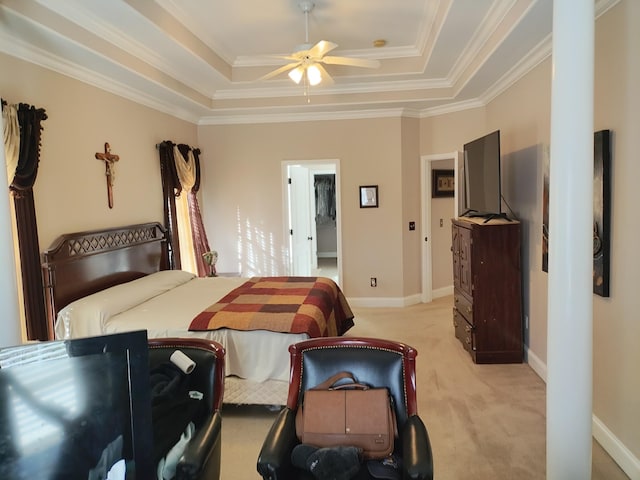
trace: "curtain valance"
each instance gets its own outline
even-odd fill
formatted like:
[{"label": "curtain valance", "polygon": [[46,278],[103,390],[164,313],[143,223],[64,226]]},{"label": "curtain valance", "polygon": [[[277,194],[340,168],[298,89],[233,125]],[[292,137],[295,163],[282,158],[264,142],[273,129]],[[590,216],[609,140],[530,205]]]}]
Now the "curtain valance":
[{"label": "curtain valance", "polygon": [[165,169],[164,173],[167,177],[168,185],[175,189],[175,195],[179,196],[183,189],[189,191],[198,192],[200,185],[200,149],[191,147],[185,144],[176,144],[170,141],[164,141],[158,145],[161,164]]}]

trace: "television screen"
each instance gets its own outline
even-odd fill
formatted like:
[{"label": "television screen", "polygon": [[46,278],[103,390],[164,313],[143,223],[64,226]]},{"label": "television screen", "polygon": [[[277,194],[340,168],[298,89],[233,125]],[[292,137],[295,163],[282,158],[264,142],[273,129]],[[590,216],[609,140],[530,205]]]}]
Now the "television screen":
[{"label": "television screen", "polygon": [[488,216],[501,214],[501,186],[500,163],[500,134],[498,130],[464,145],[465,210],[465,215],[472,216]]},{"label": "television screen", "polygon": [[36,343],[0,349],[0,478],[4,480],[31,479],[47,480],[60,479],[153,479],[151,419],[147,336],[145,331],[140,331],[82,339]]}]

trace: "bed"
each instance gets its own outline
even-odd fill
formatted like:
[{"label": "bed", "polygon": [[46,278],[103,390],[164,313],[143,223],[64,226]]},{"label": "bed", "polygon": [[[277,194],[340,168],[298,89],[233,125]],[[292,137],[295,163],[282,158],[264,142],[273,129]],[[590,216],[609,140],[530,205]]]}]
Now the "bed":
[{"label": "bed", "polygon": [[288,345],[311,337],[343,335],[353,324],[353,314],[342,292],[332,280],[321,277],[262,277],[258,278],[218,277],[199,278],[187,272],[167,269],[165,229],[158,222],[61,235],[43,254],[43,270],[50,338],[67,339],[145,329],[149,338],[170,337],[197,337],[215,340],[225,347],[226,374],[224,403],[282,405],[286,402],[289,367]]}]

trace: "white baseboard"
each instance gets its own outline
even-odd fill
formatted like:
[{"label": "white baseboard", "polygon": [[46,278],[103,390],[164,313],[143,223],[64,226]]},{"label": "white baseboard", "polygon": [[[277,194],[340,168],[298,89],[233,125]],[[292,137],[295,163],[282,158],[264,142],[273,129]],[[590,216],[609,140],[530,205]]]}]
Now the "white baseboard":
[{"label": "white baseboard", "polygon": [[317,252],[317,255],[315,255],[319,258],[337,258],[337,252]]},{"label": "white baseboard", "polygon": [[406,297],[352,297],[346,298],[349,304],[354,307],[404,307],[421,303],[421,298],[420,293]]},{"label": "white baseboard", "polygon": [[[592,414],[592,436],[614,460],[631,480],[640,480],[640,460],[631,453],[628,449],[606,426],[598,417]],[[547,369],[546,364],[529,349],[525,347],[525,353],[526,361],[538,376],[546,383]]]},{"label": "white baseboard", "polygon": [[640,480],[640,460],[632,454],[620,440],[594,415],[592,418],[592,433],[594,438],[613,459],[631,480]]},{"label": "white baseboard", "polygon": [[454,293],[454,289],[453,285],[449,285],[451,286],[443,287],[438,289],[432,290],[432,298],[439,298],[451,295],[455,294]]},{"label": "white baseboard", "polygon": [[532,351],[525,346],[525,361],[546,384],[547,367],[545,363],[540,360]]}]

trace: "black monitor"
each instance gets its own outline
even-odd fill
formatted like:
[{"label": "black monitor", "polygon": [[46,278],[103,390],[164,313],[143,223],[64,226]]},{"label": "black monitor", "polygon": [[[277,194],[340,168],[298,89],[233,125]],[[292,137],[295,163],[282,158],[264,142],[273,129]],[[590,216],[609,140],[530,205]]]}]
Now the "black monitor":
[{"label": "black monitor", "polygon": [[155,469],[152,462],[152,437],[147,335],[145,330],[90,338],[36,343],[0,349],[0,478],[4,480],[105,479],[108,471],[115,478],[142,480],[154,478]]},{"label": "black monitor", "polygon": [[465,216],[502,216],[501,209],[501,172],[500,143],[500,131],[498,130],[470,142],[464,145],[465,195]]}]

